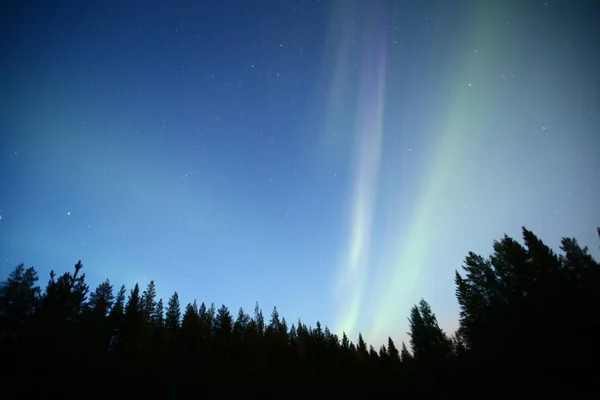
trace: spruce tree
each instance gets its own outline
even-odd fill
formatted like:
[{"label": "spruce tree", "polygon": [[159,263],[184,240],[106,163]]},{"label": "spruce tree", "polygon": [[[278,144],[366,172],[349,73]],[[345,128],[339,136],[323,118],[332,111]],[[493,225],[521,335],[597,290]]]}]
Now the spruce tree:
[{"label": "spruce tree", "polygon": [[181,311],[178,293],[174,292],[167,302],[167,307],[165,315],[165,338],[166,346],[172,351],[176,351],[181,323]]},{"label": "spruce tree", "polygon": [[229,360],[231,353],[231,344],[233,325],[233,319],[227,307],[223,304],[217,311],[214,321],[214,347],[218,356],[222,360]]},{"label": "spruce tree", "polygon": [[360,357],[364,359],[368,359],[368,350],[367,345],[363,338],[362,333],[359,332],[357,345],[357,349]]},{"label": "spruce tree", "polygon": [[167,306],[165,322],[167,329],[174,334],[178,331],[180,326],[181,312],[178,293],[174,292],[172,296],[169,298]]},{"label": "spruce tree", "polygon": [[427,302],[422,298],[420,302],[411,309],[409,320],[410,330],[409,334],[414,358],[417,361],[429,365],[438,365],[442,364],[448,360],[452,353],[452,349],[451,342],[439,326],[436,318]]},{"label": "spruce tree", "polygon": [[157,303],[152,316],[151,319],[154,325],[155,330],[157,331],[161,330],[165,327],[165,323],[164,308],[163,301],[164,300],[160,299]]},{"label": "spruce tree", "polygon": [[124,323],[124,329],[125,351],[128,352],[137,353],[143,350],[143,340],[144,318],[142,312],[142,306],[139,285],[136,283],[134,287],[130,292],[125,308]]},{"label": "spruce tree", "polygon": [[90,295],[89,306],[92,313],[98,316],[103,317],[107,316],[113,304],[115,297],[113,293],[113,287],[107,279],[98,286]]},{"label": "spruce tree", "polygon": [[155,281],[151,280],[144,291],[142,296],[141,303],[141,308],[144,322],[147,326],[151,326],[154,324],[153,318],[156,306],[156,292]]},{"label": "spruce tree", "polygon": [[37,273],[33,267],[25,269],[24,264],[19,264],[9,275],[6,281],[0,283],[0,340],[5,348],[10,348],[15,342],[26,326],[27,322],[36,310],[40,299],[40,288],[35,284],[38,280]]},{"label": "spruce tree", "polygon": [[400,354],[393,341],[391,337],[388,337],[388,344],[387,348],[390,361],[394,364],[396,364],[400,362]]}]

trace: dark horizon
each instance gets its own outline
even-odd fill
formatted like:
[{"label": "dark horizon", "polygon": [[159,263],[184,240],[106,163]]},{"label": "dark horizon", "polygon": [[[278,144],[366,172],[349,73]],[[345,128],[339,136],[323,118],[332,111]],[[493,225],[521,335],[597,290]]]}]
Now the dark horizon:
[{"label": "dark horizon", "polygon": [[[494,242],[494,254],[486,257],[470,252],[465,258],[463,269],[455,273],[456,296],[461,310],[458,332],[450,335],[443,331],[429,303],[423,298],[411,308],[409,316],[409,343],[398,343],[390,336],[385,344],[377,348],[365,341],[361,332],[354,340],[345,333],[338,336],[319,320],[314,325],[301,320],[288,322],[275,306],[269,316],[256,304],[253,312],[194,302],[183,306],[176,291],[165,301],[157,297],[157,284],[152,280],[144,290],[137,285],[128,291],[123,284],[118,290],[107,280],[91,290],[85,279],[84,268],[80,260],[73,271],[62,274],[53,272],[44,290],[36,285],[39,278],[34,268],[19,264],[0,285],[0,351],[5,357],[7,372],[0,377],[2,398],[27,398],[63,395],[73,382],[80,387],[95,388],[94,395],[169,394],[168,398],[185,398],[200,393],[205,380],[251,382],[256,379],[269,380],[281,389],[295,387],[298,394],[308,394],[318,390],[337,389],[337,394],[367,390],[372,395],[412,394],[422,396],[468,395],[491,384],[504,383],[495,394],[561,389],[570,395],[599,392],[592,374],[600,352],[594,334],[600,326],[597,312],[600,301],[600,265],[575,238],[562,238],[560,252],[556,254],[532,232],[522,228],[522,244],[507,236]],[[226,393],[245,392],[246,388],[240,385],[226,389]],[[140,378],[153,382],[151,386],[136,382]],[[475,385],[469,389],[464,383],[470,381]]]}]

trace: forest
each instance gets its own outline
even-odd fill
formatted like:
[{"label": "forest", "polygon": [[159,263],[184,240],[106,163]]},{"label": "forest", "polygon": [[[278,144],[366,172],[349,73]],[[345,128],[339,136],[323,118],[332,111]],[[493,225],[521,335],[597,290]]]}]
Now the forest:
[{"label": "forest", "polygon": [[0,285],[0,347],[3,367],[0,398],[57,398],[154,396],[162,398],[253,397],[332,397],[353,395],[373,398],[408,395],[424,398],[445,398],[451,396],[487,396],[530,393],[585,395],[597,392],[600,320],[600,265],[575,238],[562,238],[559,253],[552,250],[532,232],[523,227],[521,242],[505,235],[493,243],[493,253],[486,257],[469,252],[455,275],[454,283],[460,311],[458,331],[451,333],[443,332],[430,305],[423,299],[409,311],[409,343],[395,343],[392,337],[378,349],[366,343],[361,334],[354,338],[342,333],[340,337],[319,322],[287,321],[275,308],[266,316],[257,303],[251,314],[241,309],[193,303],[182,306],[176,292],[165,302],[157,297],[153,280],[144,288],[114,287],[108,279],[92,290],[87,284],[81,260],[72,271],[58,275],[52,272],[44,288],[39,287],[36,269],[19,264]]}]

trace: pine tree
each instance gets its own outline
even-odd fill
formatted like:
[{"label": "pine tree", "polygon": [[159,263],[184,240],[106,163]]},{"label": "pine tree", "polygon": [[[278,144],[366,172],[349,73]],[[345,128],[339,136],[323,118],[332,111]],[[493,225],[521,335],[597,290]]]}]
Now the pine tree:
[{"label": "pine tree", "polygon": [[318,321],[317,320],[316,325],[314,332],[314,335],[317,340],[318,341],[322,341],[324,340],[324,336],[322,327],[320,321]]},{"label": "pine tree", "polygon": [[169,298],[165,315],[165,338],[166,346],[174,351],[176,349],[179,336],[180,327],[181,313],[179,298],[178,293],[174,292],[172,296]]},{"label": "pine tree", "polygon": [[281,327],[281,323],[279,318],[279,314],[275,305],[271,314],[271,318],[267,329],[269,330],[276,335],[279,333]]},{"label": "pine tree", "polygon": [[164,329],[165,325],[164,307],[162,299],[159,299],[154,310],[151,320],[153,321],[155,330],[158,331]]},{"label": "pine tree", "polygon": [[125,308],[125,314],[126,318],[129,316],[141,314],[141,305],[140,292],[139,285],[136,283],[134,287],[131,291]]},{"label": "pine tree", "polygon": [[452,353],[451,342],[439,326],[436,318],[427,302],[422,298],[419,303],[412,308],[409,320],[410,328],[409,332],[414,360],[429,365],[438,365],[442,364],[448,360]]},{"label": "pine tree", "polygon": [[[487,259],[469,252],[465,260],[462,275],[455,271],[456,296],[460,307],[460,325],[453,341],[453,350],[475,371],[475,365],[492,367],[503,368],[517,376],[545,369],[560,368],[568,364],[574,370],[589,364],[594,357],[592,349],[597,347],[586,332],[600,330],[599,319],[590,318],[585,304],[600,304],[600,269],[594,259],[571,238],[563,238],[560,245],[564,255],[558,256],[532,232],[523,227],[522,232],[523,245],[506,235],[499,241],[494,241],[494,253]],[[556,347],[557,342],[572,343],[567,347]]]},{"label": "pine tree", "polygon": [[85,281],[85,274],[79,274],[83,266],[80,260],[75,266],[74,274],[67,272],[57,278],[55,272],[51,271],[49,280],[40,302],[38,325],[37,329],[43,329],[44,333],[35,344],[45,360],[53,360],[60,358],[68,368],[75,368],[75,358],[80,357],[83,352],[77,349],[82,349],[87,345],[88,341],[86,334],[88,330],[85,323],[88,319],[87,310],[87,297],[89,289]]},{"label": "pine tree", "polygon": [[165,322],[167,329],[174,334],[179,330],[180,325],[181,313],[178,293],[174,292],[172,296],[169,298],[167,306]]},{"label": "pine tree", "polygon": [[201,325],[199,313],[196,301],[187,304],[184,312],[181,324],[181,331],[180,340],[184,351],[191,354],[198,353],[201,349],[200,343],[201,337],[200,327]]},{"label": "pine tree", "polygon": [[93,314],[94,314],[103,318],[107,316],[113,304],[115,298],[113,294],[113,287],[107,279],[98,286],[90,295],[89,306]]},{"label": "pine tree", "polygon": [[288,325],[286,320],[285,317],[283,317],[280,324],[279,325],[279,334],[285,345],[286,343],[287,345],[288,337]]},{"label": "pine tree", "polygon": [[357,348],[359,356],[366,360],[368,357],[368,352],[367,345],[363,338],[362,333],[359,332],[357,346]]},{"label": "pine tree", "polygon": [[37,273],[33,267],[25,269],[24,264],[19,264],[9,275],[7,280],[0,284],[0,340],[7,346],[11,346],[25,327],[26,322],[35,311],[38,305],[40,297],[40,288],[35,285],[38,280]]},{"label": "pine tree", "polygon": [[348,337],[344,331],[342,334],[341,347],[341,349],[344,351],[349,351],[350,347],[350,342]]},{"label": "pine tree", "polygon": [[136,283],[129,296],[125,307],[124,324],[125,351],[136,353],[142,351],[144,345],[143,340],[144,318],[142,312],[142,306],[139,285]]},{"label": "pine tree", "polygon": [[111,331],[110,342],[110,347],[111,351],[116,351],[120,348],[123,341],[123,336],[125,301],[126,290],[125,285],[122,285],[119,290],[109,313],[109,326]]},{"label": "pine tree", "polygon": [[292,324],[290,328],[289,334],[290,340],[291,341],[293,341],[297,339],[297,332],[295,324]]},{"label": "pine tree", "polygon": [[373,346],[374,345],[369,345],[369,358],[374,361],[380,360],[379,359],[379,355]]},{"label": "pine tree", "polygon": [[388,357],[388,353],[387,349],[385,345],[381,345],[379,352],[379,357],[382,361],[387,362]]},{"label": "pine tree", "polygon": [[403,342],[402,341],[401,356],[401,360],[403,363],[407,363],[411,361],[412,361],[412,356],[408,350],[405,343]]},{"label": "pine tree", "polygon": [[400,362],[400,354],[393,341],[391,337],[388,337],[388,344],[387,348],[390,361],[394,364],[399,364]]},{"label": "pine tree", "polygon": [[240,308],[233,326],[232,339],[232,358],[237,360],[241,360],[244,358],[247,342],[252,339],[245,336],[250,322],[250,318],[245,312],[241,306]]},{"label": "pine tree", "polygon": [[254,312],[254,321],[256,322],[257,332],[259,337],[262,338],[264,335],[265,330],[265,326],[264,317],[261,309],[258,302],[256,302]]},{"label": "pine tree", "polygon": [[85,282],[85,274],[79,274],[83,266],[80,260],[75,266],[75,274],[65,273],[57,279],[53,270],[50,274],[50,279],[47,285],[42,301],[42,306],[45,314],[52,320],[56,328],[65,326],[64,324],[72,325],[76,323],[84,310],[86,306],[86,301],[89,288]]},{"label": "pine tree", "polygon": [[228,308],[223,304],[218,310],[214,319],[215,341],[215,349],[220,358],[224,360],[229,360],[231,353],[231,339],[233,327],[233,319]]},{"label": "pine tree", "polygon": [[156,292],[155,281],[151,280],[144,291],[142,296],[141,303],[141,308],[144,321],[147,326],[152,326],[154,323],[153,318],[156,306]]},{"label": "pine tree", "polygon": [[234,325],[234,329],[240,337],[241,338],[243,338],[243,335],[250,321],[250,317],[247,315],[242,307],[240,307]]},{"label": "pine tree", "polygon": [[213,330],[213,323],[215,311],[214,308],[214,304],[211,305],[210,309],[207,308],[204,302],[202,302],[199,308],[200,328],[200,341],[202,344],[202,350],[205,354],[209,354],[211,350],[212,346]]},{"label": "pine tree", "polygon": [[91,341],[90,345],[95,353],[105,353],[109,348],[111,337],[111,327],[109,318],[109,314],[115,298],[113,294],[113,288],[109,281],[105,279],[90,295],[89,305],[90,311],[89,330],[88,335]]},{"label": "pine tree", "polygon": [[165,342],[165,322],[164,307],[163,300],[159,299],[157,303],[152,317],[153,324],[152,347],[159,353],[164,353],[167,349],[167,345]]},{"label": "pine tree", "polygon": [[325,346],[327,351],[331,358],[334,354],[336,355],[338,354],[340,349],[339,350],[340,345],[338,336],[332,333],[328,327],[326,326],[324,330],[324,334]]}]

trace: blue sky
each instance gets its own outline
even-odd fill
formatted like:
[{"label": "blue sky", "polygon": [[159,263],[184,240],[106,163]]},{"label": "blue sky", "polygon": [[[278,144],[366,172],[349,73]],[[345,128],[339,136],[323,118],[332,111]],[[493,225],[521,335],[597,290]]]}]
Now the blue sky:
[{"label": "blue sky", "polygon": [[426,297],[444,328],[452,332],[458,319],[452,276],[469,250],[488,255],[493,241],[505,233],[518,237],[523,224],[556,249],[561,236],[575,236],[598,256],[595,230],[598,225],[600,122],[598,27],[591,16],[598,11],[565,1],[460,2],[340,1],[243,1],[150,2],[15,1],[3,16],[0,115],[0,271],[5,275],[20,262],[37,267],[44,286],[50,270],[67,271],[81,258],[91,287],[108,277],[116,286],[156,281],[159,295],[166,298],[176,289],[185,303],[195,300],[251,311],[257,300],[268,315],[274,304],[290,322],[300,318],[313,326],[317,320],[339,333],[344,329],[354,340],[360,330],[370,343],[381,343],[388,335],[406,341],[408,310],[422,297]]}]

